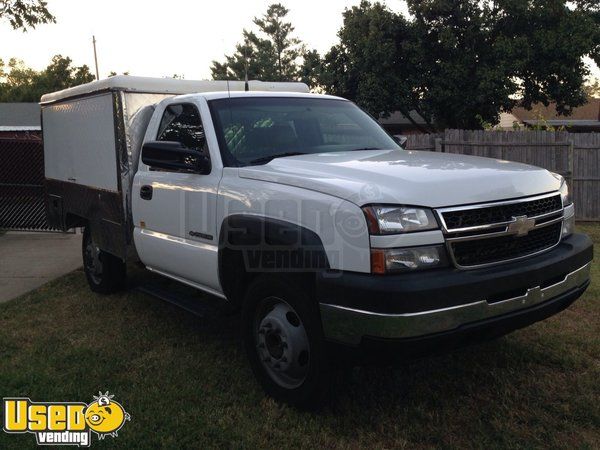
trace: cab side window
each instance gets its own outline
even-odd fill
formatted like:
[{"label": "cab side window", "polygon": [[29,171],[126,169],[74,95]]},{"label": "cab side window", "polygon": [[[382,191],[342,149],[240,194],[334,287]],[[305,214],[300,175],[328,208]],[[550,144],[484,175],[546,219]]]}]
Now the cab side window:
[{"label": "cab side window", "polygon": [[173,104],[166,108],[161,121],[158,132],[157,140],[162,141],[172,141],[179,142],[186,148],[199,151],[205,156],[209,156],[204,130],[199,112],[195,106],[191,104]]}]

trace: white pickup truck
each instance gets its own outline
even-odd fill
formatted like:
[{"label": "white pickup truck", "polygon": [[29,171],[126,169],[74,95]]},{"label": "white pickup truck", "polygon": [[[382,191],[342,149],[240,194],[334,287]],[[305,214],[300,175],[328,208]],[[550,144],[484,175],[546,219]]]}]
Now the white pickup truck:
[{"label": "white pickup truck", "polygon": [[52,226],[62,228],[85,227],[83,249],[84,268],[91,290],[108,294],[123,286],[127,261],[139,260],[149,270],[224,299],[242,311],[243,340],[254,373],[270,395],[296,405],[311,405],[327,393],[330,368],[340,360],[388,362],[498,336],[560,312],[587,289],[593,250],[589,237],[574,232],[574,208],[564,178],[546,170],[521,164],[469,156],[404,150],[369,116],[347,99],[311,93],[300,83],[211,82],[125,77],[114,77],[41,97],[48,215]]}]

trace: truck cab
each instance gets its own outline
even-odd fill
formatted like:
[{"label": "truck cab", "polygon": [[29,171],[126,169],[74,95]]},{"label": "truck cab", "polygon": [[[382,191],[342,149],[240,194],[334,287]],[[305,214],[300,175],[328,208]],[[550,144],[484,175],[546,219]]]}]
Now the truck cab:
[{"label": "truck cab", "polygon": [[588,237],[574,232],[574,207],[563,177],[529,165],[469,156],[404,150],[363,110],[343,98],[308,93],[302,84],[186,84],[117,77],[102,89],[97,84],[43,98],[49,214],[60,227],[84,226],[83,264],[91,289],[108,294],[122,286],[128,260],[139,260],[148,270],[214,295],[242,312],[242,338],[254,373],[269,395],[299,406],[313,404],[326,396],[331,370],[340,361],[387,363],[499,336],[559,312],[578,298],[587,288],[593,249]]}]

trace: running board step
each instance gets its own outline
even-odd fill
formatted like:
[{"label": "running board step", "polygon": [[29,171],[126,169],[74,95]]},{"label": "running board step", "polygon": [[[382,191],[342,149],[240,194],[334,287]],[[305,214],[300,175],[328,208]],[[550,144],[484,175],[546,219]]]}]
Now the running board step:
[{"label": "running board step", "polygon": [[179,307],[201,318],[211,314],[214,315],[215,311],[211,306],[202,301],[202,299],[194,298],[175,293],[171,291],[155,285],[142,285],[135,288],[135,290],[152,296]]}]

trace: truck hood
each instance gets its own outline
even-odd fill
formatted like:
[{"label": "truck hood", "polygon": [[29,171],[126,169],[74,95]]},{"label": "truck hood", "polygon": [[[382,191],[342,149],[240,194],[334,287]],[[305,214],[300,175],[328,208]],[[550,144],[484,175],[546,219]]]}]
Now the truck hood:
[{"label": "truck hood", "polygon": [[329,194],[352,202],[360,206],[371,203],[403,204],[434,207],[450,206],[515,198],[559,190],[560,182],[547,170],[523,164],[494,159],[463,155],[417,151],[389,150],[361,151],[324,153],[277,158],[264,165],[239,168],[239,177],[293,186]]}]

